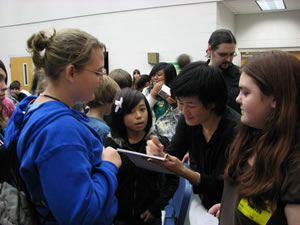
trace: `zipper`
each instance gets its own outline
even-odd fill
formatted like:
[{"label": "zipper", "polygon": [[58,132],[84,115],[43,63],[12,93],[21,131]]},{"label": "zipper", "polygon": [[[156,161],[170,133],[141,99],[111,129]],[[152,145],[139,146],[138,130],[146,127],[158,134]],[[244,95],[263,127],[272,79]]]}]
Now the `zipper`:
[{"label": "zipper", "polygon": [[[137,187],[136,171],[135,169],[135,171],[134,178],[133,193],[133,203],[135,204],[137,197],[136,193]],[[125,143],[124,142],[122,147],[127,148],[129,150],[133,151],[137,152],[136,151]],[[132,212],[131,210],[132,216],[135,216],[136,212],[135,207],[133,207]]]}]

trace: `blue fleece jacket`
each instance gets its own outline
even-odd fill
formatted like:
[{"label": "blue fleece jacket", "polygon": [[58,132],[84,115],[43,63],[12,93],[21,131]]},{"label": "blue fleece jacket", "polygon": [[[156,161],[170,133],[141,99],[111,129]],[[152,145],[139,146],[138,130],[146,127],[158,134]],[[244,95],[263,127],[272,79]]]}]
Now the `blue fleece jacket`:
[{"label": "blue fleece jacket", "polygon": [[[17,148],[19,159],[21,163],[20,170],[21,175],[26,184],[33,201],[37,205],[46,205],[46,207],[37,207],[38,212],[46,218],[50,208],[54,221],[49,221],[45,224],[60,224],[64,225],[73,224],[83,225],[104,224],[111,224],[117,210],[117,202],[114,194],[117,187],[117,182],[116,175],[118,171],[117,167],[112,163],[101,159],[103,145],[99,136],[91,127],[86,124],[86,118],[80,113],[69,108],[59,101],[50,101],[40,104],[34,104],[30,106],[28,111],[25,113],[28,103],[36,97],[28,97],[19,104],[11,118],[7,127],[5,135],[5,144],[7,145],[13,139],[19,137]],[[17,133],[18,128],[23,121],[27,121],[26,122],[20,134]]]}]

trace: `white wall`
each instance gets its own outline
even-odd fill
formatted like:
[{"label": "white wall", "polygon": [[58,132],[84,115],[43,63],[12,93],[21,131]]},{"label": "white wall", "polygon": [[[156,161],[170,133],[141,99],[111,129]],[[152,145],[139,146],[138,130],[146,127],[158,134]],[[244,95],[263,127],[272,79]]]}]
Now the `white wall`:
[{"label": "white wall", "polygon": [[246,15],[236,15],[236,31],[238,42],[239,49],[264,48],[300,48],[300,9],[295,11],[291,11],[272,13],[258,14]]},{"label": "white wall", "polygon": [[0,22],[0,27],[12,25],[46,21],[82,16],[97,14],[110,13],[124,11],[143,9],[175,5],[176,5],[211,2],[217,2],[222,0],[150,0],[76,0],[53,0],[49,1],[45,0],[29,0],[25,1],[21,0],[0,0],[1,9]]},{"label": "white wall", "polygon": [[[26,41],[31,34],[45,28],[53,27],[57,29],[68,27],[76,27],[84,30],[94,35],[107,45],[109,56],[110,70],[121,67],[131,73],[136,68],[140,69],[142,73],[149,73],[152,67],[147,62],[147,52],[160,52],[160,61],[175,62],[178,55],[185,52],[190,55],[193,61],[200,60],[205,60],[205,53],[209,36],[217,28],[227,28],[233,31],[237,40],[237,46],[239,50],[257,48],[300,48],[300,11],[294,11],[245,15],[234,15],[218,0],[125,0],[62,0],[29,0],[25,1],[19,0],[0,0],[0,57],[8,67],[10,57],[29,56],[25,49]],[[236,65],[240,63],[239,56],[234,61]]]},{"label": "white wall", "polygon": [[[100,41],[105,43],[109,52],[109,66],[110,70],[120,68],[127,70],[130,74],[136,68],[140,69],[142,73],[149,73],[152,65],[148,65],[147,52],[159,52],[160,56],[160,61],[175,62],[178,55],[182,53],[187,53],[195,60],[205,59],[205,53],[209,36],[216,29],[216,2],[211,2],[195,1],[191,4],[179,4],[188,1],[180,0],[173,1],[167,0],[163,3],[175,2],[175,5],[157,6],[160,1],[156,0],[152,1],[152,7],[117,11],[125,6],[119,6],[110,12],[60,19],[56,19],[62,16],[62,9],[60,8],[50,13],[51,9],[50,5],[42,9],[38,0],[29,0],[35,2],[40,11],[35,12],[33,7],[25,14],[21,9],[21,7],[17,7],[21,17],[17,17],[13,13],[8,19],[4,21],[0,18],[1,23],[0,30],[0,58],[8,66],[10,57],[14,57],[27,55],[25,48],[26,41],[31,34],[45,28],[53,27],[58,30],[67,27],[76,27],[84,30],[98,37]],[[75,11],[78,15],[86,12],[86,4],[81,11],[79,9],[80,5],[75,3],[73,12],[66,10],[65,16],[74,16]],[[6,17],[10,16],[6,9]],[[94,5],[89,12],[94,11]],[[66,9],[67,5],[61,6]]]},{"label": "white wall", "polygon": [[[219,29],[223,28],[231,30],[234,35],[235,36],[236,36],[235,29],[235,15],[221,2],[216,4],[217,8],[216,9],[216,29]],[[238,55],[238,57],[234,58],[233,61],[234,64],[240,65],[240,60],[239,56],[241,55]],[[237,43],[238,45],[238,40]],[[238,50],[237,52],[239,53]]]},{"label": "white wall", "polygon": [[217,3],[217,10],[216,14],[217,18],[216,29],[225,28],[231,30],[235,35],[235,16],[224,4],[220,2],[221,3]]}]

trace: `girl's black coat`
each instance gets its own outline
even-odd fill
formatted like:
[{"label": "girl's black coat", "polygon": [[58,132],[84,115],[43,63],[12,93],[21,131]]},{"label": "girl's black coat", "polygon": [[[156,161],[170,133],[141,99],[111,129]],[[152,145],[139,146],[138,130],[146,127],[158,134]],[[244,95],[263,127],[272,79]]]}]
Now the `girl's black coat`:
[{"label": "girl's black coat", "polygon": [[[116,196],[118,200],[118,211],[116,219],[127,220],[130,218],[139,218],[141,213],[142,213],[148,209],[154,217],[161,217],[161,210],[165,207],[175,191],[176,191],[177,183],[166,185],[163,184],[168,176],[173,176],[154,172],[140,168],[138,168],[132,163],[128,157],[121,153],[120,153],[122,164],[117,175],[118,183],[118,188],[116,192]],[[114,138],[109,134],[105,142],[105,146],[110,146],[114,148],[121,148],[142,153],[146,153],[146,143],[149,138],[150,140],[151,133],[149,133],[137,144],[133,145],[129,144],[127,140],[120,138]],[[166,147],[168,144],[168,139],[164,137],[160,137],[161,143]],[[167,185],[169,190],[163,190]],[[170,192],[170,188],[175,190]]]}]

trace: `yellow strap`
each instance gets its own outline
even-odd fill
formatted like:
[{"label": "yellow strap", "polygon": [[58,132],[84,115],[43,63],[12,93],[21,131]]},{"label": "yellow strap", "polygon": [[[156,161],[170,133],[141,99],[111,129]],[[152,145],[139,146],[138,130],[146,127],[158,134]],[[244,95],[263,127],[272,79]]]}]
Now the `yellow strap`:
[{"label": "yellow strap", "polygon": [[266,225],[271,217],[272,216],[272,212],[269,206],[267,206],[267,210],[262,210],[254,209],[249,203],[248,199],[242,198],[239,203],[238,208],[239,211],[248,218],[253,221],[260,225]]}]

